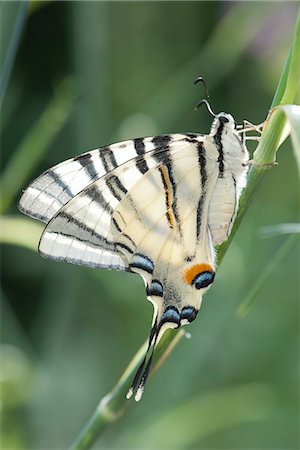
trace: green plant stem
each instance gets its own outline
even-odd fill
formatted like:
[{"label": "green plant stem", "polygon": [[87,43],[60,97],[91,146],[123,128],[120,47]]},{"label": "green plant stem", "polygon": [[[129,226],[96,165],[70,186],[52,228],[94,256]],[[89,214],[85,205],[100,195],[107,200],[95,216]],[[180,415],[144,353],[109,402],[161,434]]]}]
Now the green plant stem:
[{"label": "green plant stem", "polygon": [[[91,418],[82,430],[76,440],[71,447],[71,449],[82,450],[90,448],[97,438],[100,433],[111,423],[115,421],[120,417],[131,402],[126,401],[125,397],[137,368],[144,357],[148,342],[146,341],[133,358],[118,382],[112,390],[112,391],[102,398]],[[162,363],[169,355],[172,350],[186,334],[182,328],[175,334],[170,330],[164,335],[156,350],[152,373],[159,368]]]},{"label": "green plant stem", "polygon": [[[241,200],[237,218],[230,237],[227,242],[220,246],[218,262],[221,262],[230,243],[253,197],[255,191],[275,160],[277,151],[285,124],[285,115],[280,111],[275,111],[268,120],[265,126],[260,143],[254,154],[254,163],[250,170],[247,186],[244,191]],[[131,383],[132,376],[135,372],[144,354],[145,343],[131,362],[116,386],[112,391],[101,400],[95,412],[70,449],[73,450],[87,450],[109,423],[117,419],[123,412],[129,402],[125,398],[125,394]],[[300,34],[300,24],[298,19],[293,42],[290,53],[278,86],[271,106],[274,107],[284,100],[289,103],[293,102],[296,93],[298,81],[300,77],[299,64],[295,61],[299,56]],[[157,357],[164,355],[170,348],[176,345],[179,332],[171,332],[161,342],[157,352]],[[290,71],[295,71],[291,75]]]}]

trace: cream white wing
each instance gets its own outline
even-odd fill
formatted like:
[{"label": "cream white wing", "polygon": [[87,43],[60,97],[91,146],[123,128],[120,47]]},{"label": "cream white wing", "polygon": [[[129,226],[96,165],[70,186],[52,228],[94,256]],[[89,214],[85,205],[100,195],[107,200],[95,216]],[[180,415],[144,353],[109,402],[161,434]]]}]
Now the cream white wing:
[{"label": "cream white wing", "polygon": [[[120,270],[128,270],[128,265],[118,247],[117,243],[111,233],[112,215],[119,203],[140,179],[146,176],[137,165],[137,160],[133,159],[118,167],[90,185],[61,208],[47,226],[41,238],[39,249],[42,255],[55,259],[95,267],[112,268]],[[142,161],[147,167],[147,171],[167,161],[173,154],[180,153],[183,159],[191,144],[186,136],[179,139],[177,134],[174,139],[168,135],[151,139],[156,148],[144,156]],[[147,197],[147,192],[143,192],[142,196]]]},{"label": "cream white wing", "polygon": [[231,231],[237,212],[239,200],[242,190],[246,184],[247,167],[246,163],[249,157],[248,152],[244,144],[233,128],[230,132],[220,121],[219,128],[215,130],[215,134],[206,136],[204,140],[204,145],[210,154],[217,151],[218,157],[216,162],[218,169],[218,177],[211,193],[208,215],[208,224],[214,245],[219,245],[227,239]]},{"label": "cream white wing", "polygon": [[94,182],[106,174],[121,166],[131,160],[135,160],[135,164],[138,171],[143,175],[148,169],[147,161],[145,157],[149,152],[160,151],[164,149],[163,145],[168,146],[170,142],[181,141],[183,143],[188,136],[177,134],[169,136],[162,136],[142,138],[138,138],[107,146],[88,152],[63,162],[46,171],[32,182],[23,193],[19,202],[19,208],[23,213],[47,223],[65,204]]}]

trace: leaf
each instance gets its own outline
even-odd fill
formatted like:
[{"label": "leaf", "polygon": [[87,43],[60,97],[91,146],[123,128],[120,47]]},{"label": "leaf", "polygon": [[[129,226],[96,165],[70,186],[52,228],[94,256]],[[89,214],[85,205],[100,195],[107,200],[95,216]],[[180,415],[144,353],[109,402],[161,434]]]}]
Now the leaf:
[{"label": "leaf", "polygon": [[294,153],[297,165],[299,178],[300,178],[300,105],[286,104],[288,105],[279,105],[278,109],[282,110],[286,116],[288,124],[289,132],[292,141]]},{"label": "leaf", "polygon": [[2,104],[16,55],[23,30],[27,16],[28,6],[28,0],[24,0],[20,2],[1,2],[1,11],[0,9],[1,17],[1,40],[0,63],[1,70],[0,79],[0,104]]},{"label": "leaf", "polygon": [[286,234],[293,234],[300,233],[300,224],[298,223],[281,223],[283,224],[278,224],[270,226],[261,227],[259,231],[259,237],[264,238],[268,238]]}]

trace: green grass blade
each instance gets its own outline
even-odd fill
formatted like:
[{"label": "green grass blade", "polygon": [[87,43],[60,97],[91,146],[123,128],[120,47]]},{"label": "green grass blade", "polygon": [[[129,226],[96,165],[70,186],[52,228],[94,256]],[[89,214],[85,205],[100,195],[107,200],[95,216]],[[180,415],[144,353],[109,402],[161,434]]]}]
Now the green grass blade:
[{"label": "green grass blade", "polygon": [[297,164],[299,178],[300,180],[300,106],[296,105],[287,105],[282,105],[278,107],[283,111],[286,116],[290,130],[291,139],[292,141],[295,159]]},{"label": "green grass blade", "polygon": [[0,13],[1,17],[1,36],[0,65],[1,69],[0,80],[0,104],[1,106],[5,94],[16,55],[20,40],[27,16],[28,8],[28,0],[25,0],[21,2],[2,2]]},{"label": "green grass blade", "polygon": [[300,233],[300,223],[283,223],[275,225],[267,226],[262,227],[259,231],[259,237],[263,239],[266,238],[274,237],[287,234],[293,234]]},{"label": "green grass blade", "polygon": [[11,216],[0,217],[0,243],[3,244],[19,245],[29,249],[35,251],[38,247],[39,240],[44,228],[42,224],[33,221],[29,219]]},{"label": "green grass blade", "polygon": [[279,249],[277,253],[272,257],[269,264],[265,267],[257,281],[244,300],[242,301],[237,310],[237,317],[241,318],[245,317],[248,313],[255,300],[256,300],[259,294],[267,283],[270,278],[276,269],[287,254],[293,248],[297,242],[298,235],[295,234],[286,239],[286,240]]},{"label": "green grass blade", "polygon": [[[40,117],[30,130],[13,154],[4,171],[0,180],[1,196],[2,196],[1,207],[1,213],[5,212],[11,205],[14,200],[30,177],[35,167],[42,158],[49,146],[63,127],[72,113],[77,96],[77,92],[72,78],[66,77],[57,87],[53,98],[49,103]],[[14,176],[18,173],[18,177]]]}]

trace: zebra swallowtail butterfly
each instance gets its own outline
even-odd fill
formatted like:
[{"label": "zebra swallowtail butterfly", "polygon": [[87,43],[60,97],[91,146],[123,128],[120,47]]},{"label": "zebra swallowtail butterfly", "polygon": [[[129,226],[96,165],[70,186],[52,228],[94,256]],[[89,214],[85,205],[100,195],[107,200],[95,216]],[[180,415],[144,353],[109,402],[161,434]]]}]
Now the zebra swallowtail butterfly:
[{"label": "zebra swallowtail butterfly", "polygon": [[39,249],[42,256],[91,267],[133,272],[140,275],[145,282],[147,298],[153,303],[154,312],[147,353],[137,372],[126,398],[134,395],[137,401],[141,398],[150,369],[156,345],[165,331],[170,328],[174,329],[191,322],[195,319],[200,308],[203,295],[213,282],[215,274],[215,256],[214,247],[227,239],[234,221],[240,195],[246,181],[248,151],[231,115],[223,112],[215,115],[209,135],[191,133],[165,135],[135,139],[99,148],[63,162],[46,171],[31,183],[20,198],[19,207],[22,212],[47,224],[40,240]]}]

